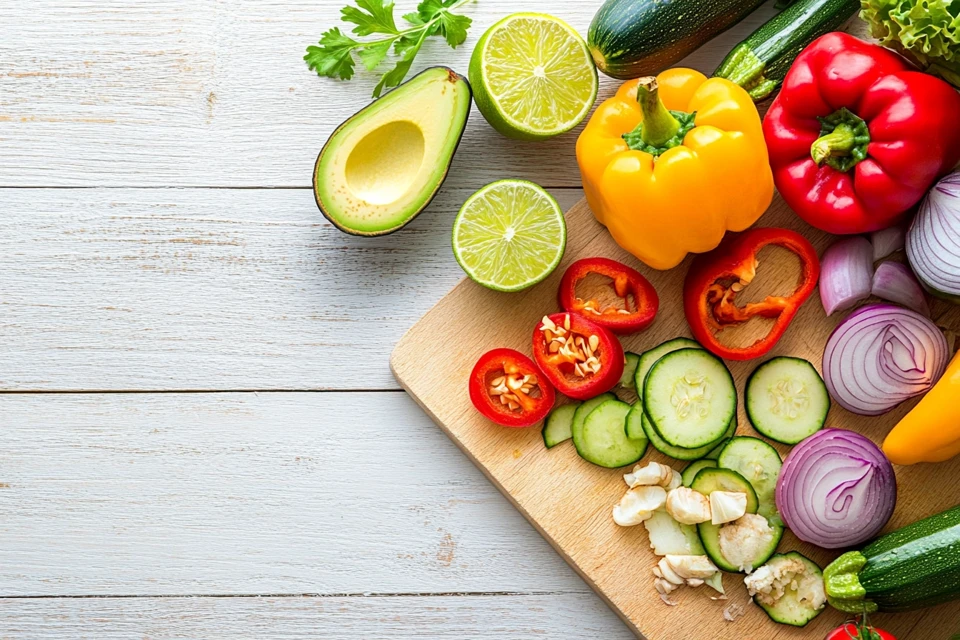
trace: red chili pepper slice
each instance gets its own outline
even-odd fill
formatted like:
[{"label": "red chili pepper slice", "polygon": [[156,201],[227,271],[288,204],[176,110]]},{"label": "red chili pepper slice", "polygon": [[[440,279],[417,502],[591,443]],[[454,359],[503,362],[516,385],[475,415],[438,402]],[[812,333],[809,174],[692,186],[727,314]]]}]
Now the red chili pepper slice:
[{"label": "red chili pepper slice", "polygon": [[[600,257],[579,259],[567,268],[562,278],[558,294],[559,304],[564,310],[578,313],[599,325],[619,334],[627,334],[643,330],[653,322],[659,307],[659,301],[656,291],[647,279],[635,269],[614,260]],[[613,291],[623,301],[621,307],[615,304],[604,306],[595,299],[584,300],[577,296],[577,287],[591,272],[611,278]]]},{"label": "red chili pepper slice", "polygon": [[478,411],[490,420],[502,426],[515,428],[531,426],[544,419],[554,405],[555,390],[542,379],[541,372],[530,358],[513,349],[499,348],[487,352],[478,360],[471,373],[468,386],[471,400]]},{"label": "red chili pepper slice", "polygon": [[[756,228],[726,238],[717,249],[695,258],[686,277],[684,285],[684,309],[686,318],[695,338],[706,348],[720,357],[732,360],[746,360],[761,357],[772,349],[784,333],[802,305],[811,296],[819,277],[820,265],[815,249],[805,238],[791,230],[775,228]],[[801,274],[797,289],[789,296],[767,296],[763,301],[736,306],[736,295],[754,279],[759,262],[757,256],[760,250],[769,245],[779,246],[796,254],[801,261]],[[768,334],[747,347],[733,347],[722,344],[717,335],[726,328],[745,323],[755,317],[769,318],[775,320]]]},{"label": "red chili pepper slice", "polygon": [[533,352],[535,361],[548,379],[560,393],[574,399],[585,400],[611,390],[620,380],[624,367],[624,352],[619,340],[607,329],[577,314],[567,312],[546,316],[535,327],[533,337]]}]

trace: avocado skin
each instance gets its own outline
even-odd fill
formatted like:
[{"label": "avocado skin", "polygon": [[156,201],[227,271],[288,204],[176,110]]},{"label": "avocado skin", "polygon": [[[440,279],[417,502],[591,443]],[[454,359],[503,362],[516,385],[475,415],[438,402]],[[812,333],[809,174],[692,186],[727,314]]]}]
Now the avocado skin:
[{"label": "avocado skin", "polygon": [[[419,208],[401,224],[388,229],[366,232],[348,228],[339,223],[333,216],[326,211],[321,199],[317,180],[319,165],[327,148],[341,130],[362,112],[376,102],[374,101],[362,108],[342,122],[330,135],[318,154],[313,170],[312,183],[315,201],[322,215],[339,230],[347,234],[360,237],[377,237],[391,234],[403,228],[419,216],[422,212],[434,199],[447,177],[453,159],[458,149],[467,125],[471,109],[468,107],[461,127],[448,162],[434,188],[425,199]],[[473,100],[473,90],[468,78],[447,67],[439,65],[426,68],[394,89],[394,92],[421,75],[435,69],[444,69],[453,81],[463,81],[468,93],[468,101],[472,106]]]}]

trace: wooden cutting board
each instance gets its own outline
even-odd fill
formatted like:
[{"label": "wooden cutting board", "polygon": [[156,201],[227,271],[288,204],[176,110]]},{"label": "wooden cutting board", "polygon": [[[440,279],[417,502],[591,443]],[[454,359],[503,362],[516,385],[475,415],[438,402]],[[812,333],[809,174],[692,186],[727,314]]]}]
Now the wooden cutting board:
[{"label": "wooden cutting board", "polygon": [[[557,311],[556,292],[563,269],[574,259],[604,255],[624,262],[644,272],[659,292],[661,308],[654,324],[644,332],[622,338],[626,349],[639,353],[673,337],[690,335],[682,310],[681,289],[690,258],[672,271],[660,272],[647,268],[618,247],[582,200],[567,213],[568,244],[562,265],[547,280],[524,292],[512,294],[493,292],[464,279],[400,340],[390,362],[398,381],[442,429],[636,633],[652,640],[724,640],[805,638],[819,640],[844,617],[829,608],[803,630],[773,624],[759,608],[750,604],[740,575],[726,574],[723,581],[730,600],[712,601],[707,587],[680,589],[677,607],[666,606],[654,591],[652,569],[657,559],[650,549],[644,526],[621,528],[613,523],[610,511],[627,489],[620,470],[603,469],[580,459],[569,441],[547,451],[542,441],[539,427],[506,430],[486,420],[472,407],[467,390],[468,375],[479,356],[494,347],[510,347],[530,355],[533,328],[543,315]],[[888,531],[960,503],[960,460],[898,468],[899,502]],[[808,359],[819,368],[824,344],[840,315],[827,319],[815,292],[770,355],[792,355]],[[960,630],[960,602],[925,611],[876,617],[876,622],[903,640],[947,640]],[[827,426],[854,429],[878,442],[914,403],[910,402],[883,416],[872,418],[857,416],[835,406],[830,411]],[[757,225],[786,227],[800,231],[822,252],[832,239],[802,222],[778,197]],[[763,277],[796,282],[796,267],[773,255],[760,263],[756,285]],[[798,550],[824,565],[837,555],[802,543],[787,532],[779,550]],[[934,320],[950,329],[960,328],[959,308],[940,302],[934,306]],[[759,362],[729,363],[741,394],[745,378]],[[746,614],[733,622],[724,621],[723,610],[732,603],[744,604]],[[667,459],[650,447],[645,458],[682,467],[684,463]],[[743,414],[741,397],[739,434],[756,435]],[[635,399],[620,390],[623,400]],[[789,448],[777,445],[784,456]]]}]

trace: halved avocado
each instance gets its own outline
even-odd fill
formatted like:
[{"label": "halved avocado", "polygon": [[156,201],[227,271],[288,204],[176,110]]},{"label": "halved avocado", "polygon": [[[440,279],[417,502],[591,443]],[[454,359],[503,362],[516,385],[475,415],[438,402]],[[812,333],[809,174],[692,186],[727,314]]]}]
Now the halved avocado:
[{"label": "halved avocado", "polygon": [[320,152],[314,168],[313,185],[317,204],[324,216],[342,231],[353,235],[376,236],[391,233],[405,226],[429,204],[443,182],[466,125],[471,105],[471,88],[466,78],[445,67],[434,67],[427,69],[355,114],[336,129]]}]

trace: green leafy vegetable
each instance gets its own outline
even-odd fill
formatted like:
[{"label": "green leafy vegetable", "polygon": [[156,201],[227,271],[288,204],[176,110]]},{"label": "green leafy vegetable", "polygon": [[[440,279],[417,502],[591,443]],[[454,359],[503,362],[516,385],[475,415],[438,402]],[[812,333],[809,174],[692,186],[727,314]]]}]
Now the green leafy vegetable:
[{"label": "green leafy vegetable", "polygon": [[960,87],[960,3],[955,0],[862,0],[861,17],[870,24],[872,36],[886,46],[898,50],[921,65],[929,73],[940,76],[955,86]]},{"label": "green leafy vegetable", "polygon": [[318,44],[309,46],[304,59],[309,67],[322,76],[349,79],[354,75],[354,53],[367,70],[373,70],[386,60],[392,48],[395,67],[383,75],[373,92],[374,97],[379,97],[384,88],[399,86],[411,67],[414,59],[427,37],[441,35],[452,48],[464,43],[471,21],[469,17],[455,14],[454,10],[470,0],[422,0],[414,13],[405,14],[401,17],[410,27],[401,29],[397,27],[393,14],[394,6],[392,0],[355,0],[357,6],[348,6],[341,9],[341,20],[355,25],[351,33],[362,37],[380,33],[384,37],[371,40],[359,41],[343,33],[336,26],[323,33]]}]

